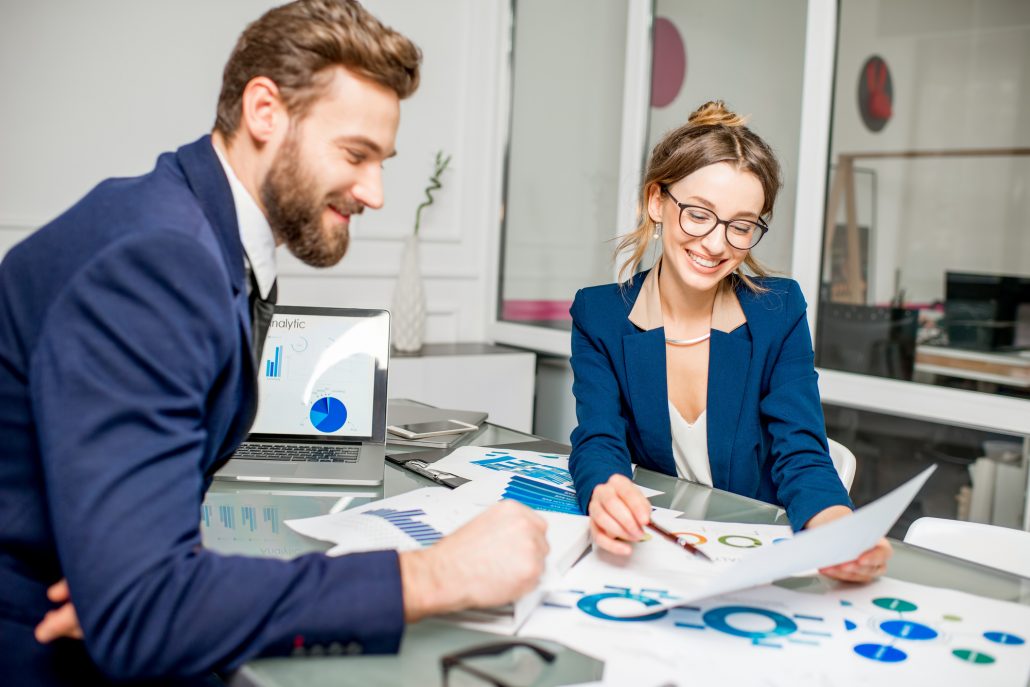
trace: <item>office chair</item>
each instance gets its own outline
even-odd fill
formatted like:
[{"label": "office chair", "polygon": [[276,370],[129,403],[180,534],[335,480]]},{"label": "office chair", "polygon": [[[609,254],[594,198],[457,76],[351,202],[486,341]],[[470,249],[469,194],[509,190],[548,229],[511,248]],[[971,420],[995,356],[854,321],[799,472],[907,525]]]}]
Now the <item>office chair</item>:
[{"label": "office chair", "polygon": [[854,454],[846,447],[838,442],[828,438],[829,451],[831,459],[845,488],[849,493],[857,470],[857,460]]},{"label": "office chair", "polygon": [[904,538],[905,543],[911,544],[1022,576],[1030,578],[1030,532],[993,525],[923,516],[911,524]]}]

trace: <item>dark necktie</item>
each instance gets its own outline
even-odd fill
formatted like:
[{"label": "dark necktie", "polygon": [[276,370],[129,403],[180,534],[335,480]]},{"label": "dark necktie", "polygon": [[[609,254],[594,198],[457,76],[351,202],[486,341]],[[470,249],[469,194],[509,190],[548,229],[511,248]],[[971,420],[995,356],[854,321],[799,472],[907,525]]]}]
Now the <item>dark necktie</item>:
[{"label": "dark necktie", "polygon": [[267,299],[261,298],[259,288],[253,270],[250,270],[250,290],[249,299],[252,327],[252,346],[255,362],[260,363],[264,343],[274,311],[277,298],[277,281],[273,282]]}]

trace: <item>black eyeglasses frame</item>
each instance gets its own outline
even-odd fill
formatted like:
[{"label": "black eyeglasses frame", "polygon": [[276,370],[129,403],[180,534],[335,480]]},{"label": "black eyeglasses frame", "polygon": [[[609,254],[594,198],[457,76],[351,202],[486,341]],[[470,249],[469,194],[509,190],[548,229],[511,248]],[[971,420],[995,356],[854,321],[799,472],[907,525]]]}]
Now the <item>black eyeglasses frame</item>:
[{"label": "black eyeglasses frame", "polygon": [[556,660],[556,654],[544,648],[528,642],[515,640],[511,641],[498,642],[475,646],[456,652],[442,656],[440,660],[444,687],[447,687],[450,672],[453,668],[458,667],[473,676],[495,687],[511,687],[510,685],[487,673],[475,667],[464,663],[465,659],[487,656],[495,656],[517,648],[526,648],[531,650],[541,659],[550,664]]},{"label": "black eyeglasses frame", "polygon": [[[738,219],[723,220],[711,209],[704,206],[681,203],[674,197],[666,184],[659,185],[661,192],[666,195],[679,207],[680,211],[678,222],[681,230],[689,236],[696,238],[703,238],[717,229],[720,224],[724,226],[726,242],[736,250],[749,250],[755,247],[769,230],[769,226],[759,218],[758,221]],[[688,231],[684,226],[682,219],[683,213],[689,208],[695,208],[710,213],[716,220],[710,229],[702,234],[694,234]],[[757,239],[747,248],[741,248],[733,243],[728,232],[729,225],[735,222],[747,222],[756,226],[760,232]]]}]

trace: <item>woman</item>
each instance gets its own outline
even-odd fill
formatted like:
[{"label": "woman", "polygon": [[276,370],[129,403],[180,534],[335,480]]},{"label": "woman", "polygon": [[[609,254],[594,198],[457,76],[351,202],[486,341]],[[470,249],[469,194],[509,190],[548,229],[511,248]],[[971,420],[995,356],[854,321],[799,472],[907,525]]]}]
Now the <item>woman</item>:
[{"label": "woman", "polygon": [[[572,362],[579,426],[573,431],[570,465],[582,507],[589,514],[595,544],[608,551],[626,556],[650,519],[650,504],[631,480],[631,463],[782,506],[795,530],[817,526],[851,513],[851,502],[829,458],[803,295],[795,281],[769,277],[749,252],[765,234],[780,182],[779,166],[769,147],[720,102],[709,102],[692,114],[687,124],[667,134],[652,152],[640,194],[640,225],[619,244],[618,252],[630,251],[621,274],[634,269],[654,241],[661,244],[662,256],[654,268],[620,283],[580,290],[573,304]],[[885,539],[857,559],[822,571],[846,581],[866,581],[883,572],[892,549]]]}]

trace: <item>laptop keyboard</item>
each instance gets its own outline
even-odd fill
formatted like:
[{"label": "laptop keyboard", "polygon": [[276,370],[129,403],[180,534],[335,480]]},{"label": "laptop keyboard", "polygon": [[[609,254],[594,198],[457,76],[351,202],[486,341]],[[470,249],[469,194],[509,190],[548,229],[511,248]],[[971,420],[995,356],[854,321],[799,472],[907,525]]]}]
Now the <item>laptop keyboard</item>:
[{"label": "laptop keyboard", "polygon": [[357,462],[361,446],[351,445],[346,446],[328,445],[286,444],[274,444],[259,442],[243,442],[235,453],[233,457],[250,460],[269,460],[289,462],[316,462],[349,463]]}]

